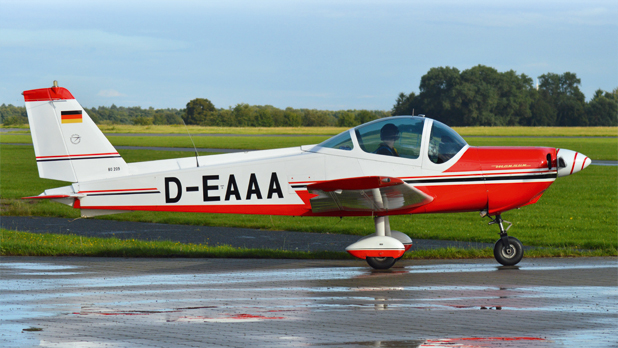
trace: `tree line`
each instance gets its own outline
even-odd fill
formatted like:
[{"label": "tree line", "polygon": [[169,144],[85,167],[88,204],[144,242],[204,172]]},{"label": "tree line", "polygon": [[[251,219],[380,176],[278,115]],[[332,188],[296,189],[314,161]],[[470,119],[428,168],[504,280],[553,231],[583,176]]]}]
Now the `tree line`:
[{"label": "tree line", "polygon": [[[388,111],[372,110],[350,110],[334,111],[310,109],[278,108],[269,105],[261,106],[242,103],[230,108],[217,108],[207,98],[197,98],[189,101],[184,109],[161,109],[134,107],[104,106],[84,108],[96,124],[126,124],[149,125],[181,124],[232,127],[310,127],[331,126],[352,127],[379,118],[395,115],[423,114],[452,126],[618,126],[618,87],[611,92],[597,90],[591,100],[586,103],[584,94],[580,90],[581,81],[575,73],[567,72],[561,74],[549,73],[538,76],[538,86],[534,86],[532,78],[514,71],[498,72],[495,68],[480,65],[461,71],[453,67],[439,67],[430,69],[421,79],[418,93],[400,93],[392,109]],[[0,122],[7,126],[27,123],[25,107],[1,104],[0,109]]]},{"label": "tree line", "polygon": [[455,67],[443,67],[433,68],[421,78],[418,95],[413,92],[409,94],[400,93],[392,110],[393,115],[423,114],[452,126],[618,126],[618,87],[611,92],[597,90],[589,102],[585,102],[585,97],[579,88],[581,81],[575,73],[567,72],[561,74],[549,73],[538,76],[538,86],[533,85],[533,80],[524,74],[517,75],[515,71],[498,72],[495,68],[479,65],[461,72]]},{"label": "tree line", "polygon": [[[310,109],[296,109],[289,107],[285,109],[281,109],[268,105],[264,106],[241,104],[225,109],[217,109],[208,99],[196,98],[188,103],[186,109],[161,109],[134,107],[124,107],[113,105],[111,107],[101,106],[97,108],[84,108],[93,121],[98,124],[172,125],[180,124],[209,126],[232,127],[311,127],[333,126],[351,127],[380,118],[390,116],[390,111],[347,110],[343,111],[334,111]],[[0,109],[0,122],[6,126],[28,124],[25,107],[1,104]]]},{"label": "tree line", "polygon": [[335,111],[308,109],[296,109],[289,107],[285,109],[280,109],[269,105],[263,106],[254,106],[242,103],[227,109],[216,109],[208,99],[202,98],[196,98],[188,103],[183,118],[186,124],[213,126],[236,127],[316,127],[331,126],[352,127],[379,118],[390,116],[390,111],[370,110],[357,110]]}]

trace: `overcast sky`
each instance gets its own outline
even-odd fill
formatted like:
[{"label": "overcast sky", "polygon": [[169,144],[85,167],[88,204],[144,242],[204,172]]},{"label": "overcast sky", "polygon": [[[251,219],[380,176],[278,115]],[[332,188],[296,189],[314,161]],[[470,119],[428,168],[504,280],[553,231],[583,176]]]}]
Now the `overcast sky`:
[{"label": "overcast sky", "polygon": [[581,88],[588,100],[597,88],[610,91],[618,86],[618,1],[377,1],[229,1],[98,1],[94,0],[14,1],[0,0],[0,103],[23,105],[22,90],[51,86],[53,79],[68,88],[81,104],[88,107],[110,104],[162,108],[183,108],[189,100],[199,97],[211,100],[215,106],[225,108],[241,103],[297,108],[390,110],[400,92],[418,92],[420,79],[431,67],[450,66],[463,70],[482,63],[502,71],[514,70],[534,78],[548,72],[574,72],[582,81]]}]

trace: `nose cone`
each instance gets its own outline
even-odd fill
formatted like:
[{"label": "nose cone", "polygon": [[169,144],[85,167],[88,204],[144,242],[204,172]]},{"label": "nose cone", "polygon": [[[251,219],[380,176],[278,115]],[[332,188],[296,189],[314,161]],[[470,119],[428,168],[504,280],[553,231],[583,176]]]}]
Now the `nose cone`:
[{"label": "nose cone", "polygon": [[558,177],[563,177],[580,171],[587,167],[591,164],[591,159],[583,154],[571,150],[563,149],[557,149],[558,169]]}]

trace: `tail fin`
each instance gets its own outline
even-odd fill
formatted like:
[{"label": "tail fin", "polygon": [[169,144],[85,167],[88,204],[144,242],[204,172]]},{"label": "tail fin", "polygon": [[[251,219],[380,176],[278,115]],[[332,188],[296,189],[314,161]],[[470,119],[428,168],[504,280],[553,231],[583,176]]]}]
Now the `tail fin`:
[{"label": "tail fin", "polygon": [[81,106],[67,89],[59,87],[54,80],[54,87],[23,91],[40,178],[45,178],[73,182],[88,181],[128,175],[128,168],[126,163]]}]

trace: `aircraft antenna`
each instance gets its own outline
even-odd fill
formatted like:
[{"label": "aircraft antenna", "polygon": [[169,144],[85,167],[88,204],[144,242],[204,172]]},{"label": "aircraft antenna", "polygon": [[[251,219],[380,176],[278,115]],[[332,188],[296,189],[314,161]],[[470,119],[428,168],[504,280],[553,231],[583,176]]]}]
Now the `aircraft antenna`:
[{"label": "aircraft antenna", "polygon": [[194,148],[195,152],[196,164],[198,168],[199,166],[198,153],[194,142],[186,124],[182,118],[181,116],[181,119],[189,136]]}]

